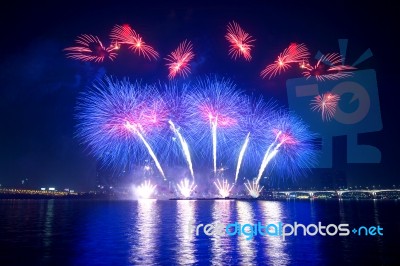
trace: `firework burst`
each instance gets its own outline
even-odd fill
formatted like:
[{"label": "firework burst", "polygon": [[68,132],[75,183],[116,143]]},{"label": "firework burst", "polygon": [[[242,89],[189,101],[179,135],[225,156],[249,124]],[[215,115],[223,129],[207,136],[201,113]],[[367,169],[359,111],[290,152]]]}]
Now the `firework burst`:
[{"label": "firework burst", "polygon": [[152,47],[145,43],[140,35],[128,24],[123,25],[115,25],[112,30],[110,34],[111,39],[120,44],[125,44],[129,45],[129,48],[139,55],[144,57],[150,60],[159,58],[158,52]]},{"label": "firework burst", "polygon": [[278,74],[285,71],[290,68],[291,68],[291,64],[296,63],[303,63],[307,61],[310,55],[307,47],[303,44],[293,43],[281,53],[279,55],[275,61],[271,64],[265,67],[260,74],[262,78],[268,77],[270,79]]},{"label": "firework burst", "polygon": [[197,185],[194,184],[194,182],[192,183],[187,179],[186,178],[183,180],[181,180],[180,184],[177,184],[179,191],[184,198],[189,198],[195,189],[196,189]]},{"label": "firework burst", "polygon": [[118,81],[107,77],[94,83],[92,89],[81,94],[78,100],[77,111],[78,126],[77,135],[91,150],[94,155],[106,164],[118,164],[129,165],[131,160],[137,160],[144,159],[143,154],[149,154],[153,159],[165,180],[165,176],[153,150],[151,140],[156,141],[160,126],[165,123],[165,112],[162,104],[157,96],[157,91],[153,88],[149,86],[142,86],[139,82],[131,83],[127,80]]},{"label": "firework burst", "polygon": [[222,183],[218,178],[217,180],[214,184],[218,190],[219,195],[223,198],[229,197],[231,191],[234,185],[229,185],[228,180],[224,179],[223,178]]},{"label": "firework burst", "polygon": [[276,105],[273,101],[266,102],[261,98],[256,99],[251,97],[246,97],[242,104],[243,113],[240,117],[240,126],[237,135],[234,137],[237,143],[243,143],[240,149],[234,152],[238,154],[235,178],[235,182],[237,182],[242,165],[248,169],[254,169],[255,166],[260,163],[260,159],[264,154],[266,145],[273,140],[269,134],[266,134],[266,130],[270,128],[271,122],[274,118],[275,108],[276,110]]},{"label": "firework burst", "polygon": [[209,148],[211,143],[212,150],[213,168],[215,173],[217,169],[217,158],[219,153],[217,147],[220,147],[226,154],[235,145],[233,137],[239,126],[240,117],[243,112],[242,108],[243,102],[243,93],[235,89],[235,85],[230,80],[214,77],[198,81],[193,87],[194,92],[188,95],[187,101],[190,103],[189,110],[191,114],[189,118],[193,130],[197,137],[196,148],[197,151],[204,151],[203,156],[208,157],[210,154]]},{"label": "firework burst", "polygon": [[259,182],[262,175],[265,171],[267,166],[272,162],[273,166],[271,170],[278,177],[284,176],[294,178],[305,174],[308,169],[316,164],[317,151],[315,147],[315,140],[317,136],[311,132],[306,124],[294,114],[283,110],[281,110],[275,114],[276,116],[270,128],[270,134],[275,137],[274,141],[269,146],[263,160],[263,163],[267,163],[261,165],[257,178],[257,182]]},{"label": "firework burst", "polygon": [[189,76],[187,75],[191,72],[190,69],[190,61],[194,58],[193,47],[191,42],[186,40],[179,44],[178,48],[165,58],[169,63],[166,64],[169,70],[169,76],[168,74],[169,79],[173,79],[178,74],[184,77]]},{"label": "firework burst", "polygon": [[342,65],[343,60],[342,56],[336,53],[329,53],[324,55],[319,59],[315,65],[311,65],[303,62],[300,64],[300,68],[304,69],[303,74],[306,78],[315,77],[318,81],[331,80],[335,80],[347,77],[352,76],[352,70],[356,69],[355,67],[346,65]]},{"label": "firework burst", "polygon": [[152,185],[150,181],[146,181],[141,184],[141,185],[137,187],[135,192],[136,192],[137,197],[141,199],[149,199],[154,194],[156,187],[156,185]]},{"label": "firework burst", "polygon": [[251,183],[248,179],[246,184],[245,182],[245,186],[248,191],[249,195],[254,198],[258,198],[259,197],[261,192],[263,188],[263,186],[260,187],[259,183],[254,180]]},{"label": "firework burst", "polygon": [[243,56],[247,61],[251,61],[251,48],[255,46],[250,44],[256,40],[241,28],[239,24],[233,21],[234,22],[229,23],[227,27],[227,32],[225,36],[226,40],[230,43],[229,55],[236,60],[238,57]]},{"label": "firework burst", "polygon": [[67,52],[66,54],[67,58],[69,58],[82,61],[86,61],[103,62],[106,58],[110,60],[114,60],[117,55],[116,51],[120,48],[119,43],[113,42],[109,47],[105,47],[97,36],[92,35],[88,34],[83,34],[78,36],[75,42],[77,46],[69,47],[63,50]]},{"label": "firework burst", "polygon": [[324,120],[328,121],[332,119],[335,114],[338,102],[340,100],[340,96],[329,92],[324,94],[315,96],[313,100],[312,100],[310,104],[311,106],[311,110],[321,112],[322,118]]}]

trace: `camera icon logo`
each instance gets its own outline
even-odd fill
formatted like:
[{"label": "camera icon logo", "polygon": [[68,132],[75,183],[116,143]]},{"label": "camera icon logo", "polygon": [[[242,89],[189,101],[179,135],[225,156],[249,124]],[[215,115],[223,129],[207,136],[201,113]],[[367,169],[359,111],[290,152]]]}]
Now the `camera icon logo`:
[{"label": "camera icon logo", "polygon": [[[332,140],[334,136],[347,136],[347,163],[380,163],[381,159],[381,153],[378,148],[370,145],[359,145],[357,140],[358,134],[372,132],[376,132],[382,130],[382,123],[377,85],[376,72],[372,69],[354,71],[350,77],[334,80],[327,80],[321,81],[314,78],[301,78],[289,79],[286,83],[289,107],[299,115],[307,122],[312,130],[320,135],[322,139],[322,151],[318,167],[321,168],[327,168],[332,167]],[[340,96],[340,100],[332,120],[328,122],[324,122],[318,112],[313,112],[310,108],[310,102],[316,96],[327,92],[330,92]]]}]

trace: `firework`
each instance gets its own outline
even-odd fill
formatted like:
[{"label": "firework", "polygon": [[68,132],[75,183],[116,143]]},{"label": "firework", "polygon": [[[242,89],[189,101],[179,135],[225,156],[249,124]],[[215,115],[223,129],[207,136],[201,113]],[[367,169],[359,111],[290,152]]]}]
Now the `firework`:
[{"label": "firework", "polygon": [[234,137],[237,143],[243,143],[240,149],[235,151],[235,154],[239,154],[237,161],[235,180],[236,183],[243,163],[249,169],[253,169],[257,165],[264,154],[265,150],[264,148],[271,140],[271,136],[265,133],[270,128],[271,122],[275,119],[274,115],[276,106],[274,102],[266,102],[261,98],[255,99],[250,97],[246,97],[242,104],[243,114],[239,123],[240,125],[237,135]]},{"label": "firework", "polygon": [[229,197],[231,191],[234,185],[229,185],[227,180],[225,179],[223,179],[221,183],[219,179],[216,180],[218,181],[214,182],[214,184],[217,188],[220,196],[223,198]]},{"label": "firework", "polygon": [[105,47],[97,36],[92,35],[88,34],[83,34],[78,36],[75,42],[77,46],[66,48],[63,50],[67,52],[66,56],[69,58],[82,61],[86,61],[103,62],[107,58],[111,60],[115,59],[117,55],[116,51],[120,48],[119,44],[117,42],[113,42],[109,47]]},{"label": "firework", "polygon": [[201,80],[193,86],[194,92],[187,96],[187,100],[190,104],[189,109],[192,115],[188,118],[197,137],[196,150],[202,150],[204,156],[209,157],[208,148],[211,144],[212,149],[213,167],[215,173],[217,169],[218,145],[227,153],[235,144],[233,137],[238,128],[242,113],[243,95],[241,91],[235,89],[235,85],[230,80],[214,77]]},{"label": "firework", "polygon": [[190,72],[190,62],[194,57],[192,43],[186,40],[179,44],[178,48],[165,58],[169,63],[166,64],[169,70],[169,76],[168,74],[169,79],[173,79],[178,74],[179,74],[184,77],[188,76]]},{"label": "firework", "polygon": [[332,119],[335,114],[338,102],[340,100],[340,96],[329,92],[324,94],[315,96],[310,105],[311,105],[311,110],[316,111],[320,111],[322,115],[322,119],[328,121]]},{"label": "firework", "polygon": [[317,153],[315,140],[317,136],[309,130],[308,126],[294,114],[280,109],[270,127],[270,134],[274,136],[274,140],[267,149],[267,157],[263,156],[267,164],[261,166],[257,178],[257,182],[259,182],[262,175],[268,165],[272,162],[273,164],[272,169],[276,177],[290,177],[294,179],[296,177],[305,174],[307,170],[314,166],[315,166]]},{"label": "firework", "polygon": [[335,80],[347,77],[352,76],[351,70],[355,70],[357,68],[350,66],[346,65],[342,65],[343,60],[342,56],[336,53],[329,53],[324,55],[319,59],[315,65],[311,65],[308,63],[304,63],[304,62],[300,64],[300,68],[304,69],[303,74],[306,78],[315,77],[318,81],[331,80]]},{"label": "firework", "polygon": [[164,179],[165,177],[164,173],[148,140],[156,140],[159,130],[160,125],[165,123],[165,115],[163,107],[157,96],[157,92],[154,88],[147,86],[142,86],[139,82],[131,83],[127,80],[119,81],[106,77],[105,79],[94,83],[92,89],[81,94],[78,100],[77,111],[78,126],[77,135],[91,150],[94,155],[102,161],[107,164],[113,163],[127,165],[131,159],[139,160],[143,159],[143,154],[148,154],[151,156]]},{"label": "firework", "polygon": [[246,136],[245,140],[243,144],[239,154],[238,161],[236,169],[235,178],[235,182],[237,181],[239,173],[243,158],[245,152],[248,146],[250,134],[250,131]]},{"label": "firework", "polygon": [[187,179],[186,178],[179,183],[181,184],[177,184],[179,190],[182,196],[186,198],[189,198],[193,191],[196,189],[197,185],[194,184],[194,182],[192,183]]},{"label": "firework", "polygon": [[182,151],[185,157],[191,174],[193,180],[194,182],[194,175],[193,166],[190,153],[188,144],[179,131],[180,130],[176,128],[174,124],[170,119],[169,122],[171,129],[178,138],[182,148]]},{"label": "firework", "polygon": [[125,44],[129,45],[129,48],[139,55],[144,57],[150,60],[159,58],[158,52],[152,47],[146,44],[138,33],[127,24],[123,25],[115,25],[112,30],[110,36],[116,42],[121,44]]},{"label": "firework", "polygon": [[251,183],[248,179],[246,184],[245,182],[245,186],[249,193],[249,195],[253,197],[254,198],[258,198],[260,195],[261,190],[262,192],[263,186],[261,188],[258,183],[254,179]]},{"label": "firework", "polygon": [[147,149],[155,164],[157,168],[162,175],[164,179],[165,180],[166,180],[165,175],[160,163],[159,162],[156,155],[155,154],[149,143],[148,143],[143,135],[140,124],[131,124],[128,120],[125,124],[126,129],[130,130],[130,131],[138,136],[143,143]]},{"label": "firework", "polygon": [[264,70],[260,74],[262,78],[268,77],[270,79],[278,74],[285,71],[290,68],[292,63],[300,63],[304,64],[305,61],[308,61],[310,54],[307,47],[303,44],[293,43],[281,53],[279,55],[273,64],[266,66]]},{"label": "firework", "polygon": [[148,199],[154,194],[156,187],[156,185],[152,185],[150,181],[146,181],[141,184],[141,185],[136,188],[136,194],[138,198],[144,199]]},{"label": "firework", "polygon": [[[210,162],[203,158],[211,158],[214,175],[218,179],[215,183],[221,195],[228,195],[232,188],[221,174],[227,167],[217,169],[217,165],[230,165],[235,163],[235,172],[234,181],[237,182],[242,166],[253,169],[255,165],[260,165],[256,180],[257,185],[265,171],[276,171],[280,174],[292,177],[302,173],[302,168],[308,168],[313,165],[315,154],[313,140],[314,136],[302,122],[292,114],[282,110],[276,110],[274,103],[245,96],[230,80],[216,77],[208,77],[192,84],[180,86],[173,82],[161,87],[143,85],[138,82],[132,83],[127,80],[118,81],[107,77],[94,83],[91,89],[81,94],[78,100],[77,111],[78,126],[77,135],[90,149],[93,154],[104,163],[129,164],[152,160],[161,176],[166,179],[162,166],[169,158],[172,149],[181,162],[186,164],[192,177],[192,182],[182,181],[178,188],[183,192],[194,187],[194,167],[197,162]],[[163,87],[165,92],[159,94]],[[272,168],[267,167],[272,164]]]},{"label": "firework", "polygon": [[233,21],[234,22],[229,23],[227,27],[227,32],[225,36],[226,40],[230,43],[229,55],[230,54],[232,58],[237,59],[237,57],[243,56],[247,61],[250,61],[252,57],[251,56],[251,50],[254,45],[250,44],[256,40],[241,28],[239,24]]}]

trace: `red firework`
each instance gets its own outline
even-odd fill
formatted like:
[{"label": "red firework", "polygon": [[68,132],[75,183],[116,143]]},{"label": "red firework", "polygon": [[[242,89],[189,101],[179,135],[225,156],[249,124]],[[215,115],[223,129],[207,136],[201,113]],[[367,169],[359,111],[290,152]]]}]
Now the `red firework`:
[{"label": "red firework", "polygon": [[255,41],[255,39],[243,30],[240,26],[240,25],[233,21],[233,22],[229,23],[227,27],[227,32],[225,36],[226,39],[230,42],[230,46],[229,53],[236,61],[237,57],[243,56],[247,61],[250,61],[252,57],[251,56],[251,48],[255,46],[251,44],[251,43]]},{"label": "red firework", "polygon": [[263,78],[269,76],[269,80],[270,79],[278,74],[285,71],[290,68],[292,63],[300,63],[308,60],[310,54],[307,47],[303,44],[291,43],[288,48],[287,48],[281,53],[279,55],[273,64],[266,66],[264,70],[261,72],[260,76]]},{"label": "red firework", "polygon": [[168,66],[169,72],[169,76],[168,74],[169,79],[173,79],[178,73],[184,77],[186,77],[190,72],[190,67],[189,62],[194,58],[194,54],[192,50],[192,45],[190,41],[186,40],[179,44],[178,48],[164,59],[170,62],[165,65]]},{"label": "red firework", "polygon": [[329,53],[322,56],[314,66],[313,66],[308,63],[304,63],[300,64],[300,68],[305,69],[303,75],[308,78],[314,76],[317,80],[321,81],[328,80],[336,80],[342,78],[348,77],[352,75],[352,72],[349,70],[353,70],[357,68],[347,65],[342,65],[342,58],[340,54],[334,53]]},{"label": "red firework", "polygon": [[320,111],[322,115],[322,119],[328,121],[332,119],[336,111],[337,106],[339,99],[340,101],[340,96],[329,92],[321,95],[317,95],[311,102],[311,110],[316,111]]},{"label": "red firework", "polygon": [[121,25],[115,25],[112,30],[110,35],[111,39],[112,39],[119,43],[124,44],[128,44],[130,49],[139,54],[150,60],[159,58],[158,52],[152,47],[148,45],[143,41],[141,36],[127,24]]},{"label": "red firework", "polygon": [[104,47],[102,43],[97,36],[92,35],[88,34],[83,34],[78,36],[75,42],[77,46],[69,47],[63,50],[67,52],[66,56],[69,58],[84,61],[88,61],[103,62],[105,58],[112,60],[116,57],[117,53],[115,51],[119,49],[119,45],[118,42],[113,42],[108,48]]}]

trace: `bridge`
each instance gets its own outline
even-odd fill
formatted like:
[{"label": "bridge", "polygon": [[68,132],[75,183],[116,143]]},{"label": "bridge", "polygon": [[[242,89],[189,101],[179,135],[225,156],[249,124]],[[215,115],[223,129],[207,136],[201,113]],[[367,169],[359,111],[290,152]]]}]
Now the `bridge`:
[{"label": "bridge", "polygon": [[303,194],[307,194],[310,196],[308,197],[312,197],[317,193],[327,193],[336,194],[339,198],[340,196],[341,198],[344,193],[368,193],[372,195],[374,198],[378,193],[387,192],[399,192],[400,194],[400,189],[371,189],[373,190],[365,189],[357,189],[353,190],[301,190],[281,191],[273,191],[273,194],[285,194],[287,198],[288,197],[292,194],[296,194],[300,193]]}]

